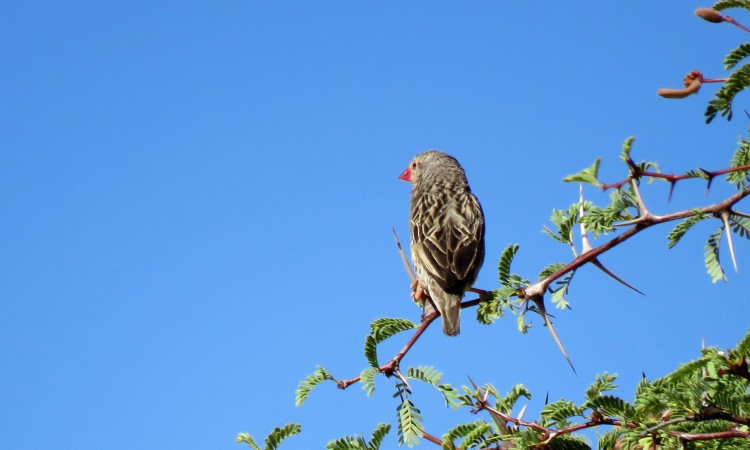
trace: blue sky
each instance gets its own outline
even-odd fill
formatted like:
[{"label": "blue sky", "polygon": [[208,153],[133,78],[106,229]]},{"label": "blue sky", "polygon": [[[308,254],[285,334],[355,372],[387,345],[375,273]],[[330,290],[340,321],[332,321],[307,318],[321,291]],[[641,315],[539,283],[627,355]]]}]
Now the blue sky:
[{"label": "blue sky", "polygon": [[[294,406],[296,384],[320,364],[342,379],[353,377],[367,366],[361,349],[370,321],[380,317],[419,318],[390,231],[394,226],[407,243],[409,185],[396,179],[413,155],[428,148],[440,148],[461,160],[487,217],[487,259],[477,285],[488,290],[497,287],[495,264],[504,246],[520,243],[514,270],[531,277],[550,262],[569,259],[570,252],[541,233],[551,211],[576,201],[578,188],[559,181],[603,156],[602,177],[613,182],[626,174],[617,159],[623,139],[635,134],[634,158],[656,160],[666,172],[726,168],[739,136],[747,132],[741,95],[734,121],[703,125],[703,112],[715,86],[681,102],[657,98],[656,88],[678,86],[685,73],[698,68],[710,77],[722,76],[723,55],[746,38],[737,28],[707,24],[693,16],[693,9],[709,4],[690,1],[549,4],[425,1],[395,2],[88,2],[10,1],[0,15],[0,176],[3,181],[0,250],[0,447],[10,449],[241,448],[232,441],[240,431],[261,438],[275,426],[297,421],[304,429],[282,448],[319,448],[343,434],[369,434],[381,420],[396,424],[392,382],[381,378],[371,399],[356,385],[344,393],[323,384],[301,409]],[[466,384],[466,375],[505,390],[522,381],[535,393],[528,411],[538,411],[546,394],[577,400],[596,372],[620,373],[621,395],[629,399],[641,372],[656,378],[698,354],[701,341],[729,348],[747,332],[750,254],[746,242],[738,241],[739,274],[729,273],[730,283],[712,285],[702,265],[704,239],[719,224],[704,224],[668,252],[665,237],[671,227],[651,230],[602,258],[605,264],[648,294],[637,296],[589,267],[577,273],[570,297],[573,311],[557,312],[556,326],[579,372],[574,376],[538,319],[529,335],[517,334],[513,316],[483,327],[465,310],[461,338],[448,339],[432,326],[403,365],[434,364],[452,385]],[[665,185],[648,185],[644,194],[656,213],[716,202],[730,191],[719,185],[706,199],[703,185],[683,183],[667,205]],[[418,385],[413,401],[422,409],[427,432],[437,435],[475,416],[444,409],[437,393]],[[394,353],[402,341],[395,339],[381,354]],[[384,448],[396,447],[395,426]],[[601,201],[603,194],[587,189],[588,198]]]}]

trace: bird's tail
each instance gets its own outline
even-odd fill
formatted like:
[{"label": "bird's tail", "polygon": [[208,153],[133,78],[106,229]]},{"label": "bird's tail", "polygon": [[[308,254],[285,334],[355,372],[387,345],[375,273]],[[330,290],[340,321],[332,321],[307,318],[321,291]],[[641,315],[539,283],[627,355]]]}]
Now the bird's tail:
[{"label": "bird's tail", "polygon": [[444,297],[436,300],[435,304],[441,314],[443,330],[444,334],[450,336],[457,336],[460,332],[460,327],[461,297],[456,295],[444,294]]}]

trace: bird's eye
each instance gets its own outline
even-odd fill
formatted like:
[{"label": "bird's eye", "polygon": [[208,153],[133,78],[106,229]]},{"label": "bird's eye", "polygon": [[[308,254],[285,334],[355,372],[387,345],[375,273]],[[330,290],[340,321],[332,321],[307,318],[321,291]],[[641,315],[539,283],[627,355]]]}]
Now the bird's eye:
[{"label": "bird's eye", "polygon": [[416,162],[412,162],[411,165],[411,169],[414,170],[416,169],[417,165],[417,163]]}]

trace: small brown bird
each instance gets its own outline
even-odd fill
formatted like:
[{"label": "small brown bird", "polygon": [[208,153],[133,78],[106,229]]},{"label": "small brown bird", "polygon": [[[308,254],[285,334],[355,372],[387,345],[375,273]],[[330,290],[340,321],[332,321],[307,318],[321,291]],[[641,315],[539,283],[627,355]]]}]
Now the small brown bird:
[{"label": "small brown bird", "polygon": [[442,316],[443,330],[446,335],[453,336],[458,335],[460,330],[460,304],[465,292],[475,281],[483,262],[485,253],[484,242],[485,227],[483,211],[478,200],[471,192],[464,170],[454,157],[436,150],[429,150],[416,156],[399,178],[412,183],[410,212],[411,256],[418,278],[415,299],[421,298],[423,291],[427,291],[432,301]]}]

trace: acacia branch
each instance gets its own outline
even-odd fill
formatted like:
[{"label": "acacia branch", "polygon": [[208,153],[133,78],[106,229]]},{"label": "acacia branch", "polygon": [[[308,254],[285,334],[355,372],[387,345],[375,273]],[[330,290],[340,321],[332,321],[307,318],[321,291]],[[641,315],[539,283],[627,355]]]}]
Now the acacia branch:
[{"label": "acacia branch", "polygon": [[[622,180],[614,183],[601,185],[601,190],[618,189],[636,178],[646,177],[662,179],[671,183],[675,183],[679,181],[689,179],[700,178],[693,174],[684,174],[678,175],[647,171],[642,171],[638,170],[634,173],[631,173],[629,176]],[[750,165],[741,166],[713,171],[709,171],[702,169],[698,169],[705,175],[705,179],[712,179],[719,176],[735,172],[747,171],[750,170]]]},{"label": "acacia branch", "polygon": [[660,216],[651,215],[644,216],[644,220],[639,221],[621,234],[581,255],[557,271],[540,281],[529,286],[524,289],[525,296],[532,298],[543,295],[549,285],[569,272],[575,270],[592,261],[605,252],[610,250],[651,226],[685,218],[695,215],[696,211],[708,215],[717,215],[731,207],[750,194],[750,188],[747,188],[720,202],[699,208],[688,209]]},{"label": "acacia branch", "polygon": [[700,433],[696,434],[692,433],[679,433],[675,432],[673,435],[685,441],[702,441],[735,438],[750,438],[750,432],[736,429],[727,430],[727,431],[708,433]]}]

